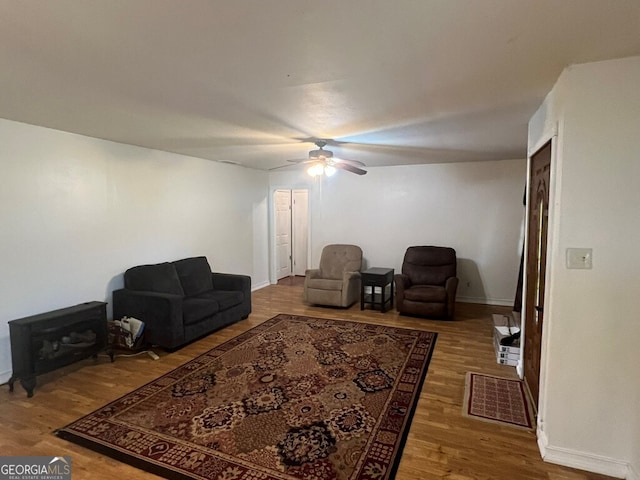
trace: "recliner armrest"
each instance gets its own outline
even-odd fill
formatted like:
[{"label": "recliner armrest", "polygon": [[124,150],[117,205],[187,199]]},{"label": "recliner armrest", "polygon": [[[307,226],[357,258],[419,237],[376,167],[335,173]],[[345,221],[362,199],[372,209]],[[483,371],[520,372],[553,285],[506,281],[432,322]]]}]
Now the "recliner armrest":
[{"label": "recliner armrest", "polygon": [[394,277],[397,291],[402,290],[411,286],[412,283],[408,275],[404,274],[395,274]]},{"label": "recliner armrest", "polygon": [[212,272],[213,288],[216,290],[220,290],[237,291],[250,292],[251,288],[251,277],[246,275]]},{"label": "recliner armrest", "polygon": [[361,275],[359,271],[345,271],[343,274],[343,282],[348,282],[353,279],[358,279],[362,276]]},{"label": "recliner armrest", "polygon": [[305,272],[305,278],[310,278],[308,279],[315,278],[321,278],[321,270],[319,269],[307,269]]},{"label": "recliner armrest", "polygon": [[447,318],[452,319],[455,312],[455,301],[456,293],[459,281],[458,277],[448,277],[445,284],[445,289],[447,293]]},{"label": "recliner armrest", "polygon": [[446,292],[447,290],[447,295],[452,298],[455,299],[456,291],[458,286],[459,280],[457,277],[450,277],[446,279],[445,288]]}]

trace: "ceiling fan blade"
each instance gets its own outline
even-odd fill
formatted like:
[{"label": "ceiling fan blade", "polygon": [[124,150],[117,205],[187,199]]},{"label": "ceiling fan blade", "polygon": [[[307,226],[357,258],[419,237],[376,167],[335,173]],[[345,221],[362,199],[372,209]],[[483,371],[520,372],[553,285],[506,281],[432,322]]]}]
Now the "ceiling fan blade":
[{"label": "ceiling fan blade", "polygon": [[286,161],[296,164],[302,164],[311,163],[315,163],[319,161],[318,159],[289,159]]},{"label": "ceiling fan blade", "polygon": [[281,166],[271,167],[273,168],[268,168],[268,171],[271,171],[286,168],[292,168],[295,166],[293,165],[279,165]]},{"label": "ceiling fan blade", "polygon": [[364,170],[355,166],[345,163],[335,163],[333,166],[336,168],[344,170],[360,175],[364,175],[368,172]]},{"label": "ceiling fan blade", "polygon": [[366,167],[366,166],[363,162],[356,160],[352,160],[340,158],[335,158],[334,156],[333,160],[334,164],[341,163],[348,164],[357,167]]}]

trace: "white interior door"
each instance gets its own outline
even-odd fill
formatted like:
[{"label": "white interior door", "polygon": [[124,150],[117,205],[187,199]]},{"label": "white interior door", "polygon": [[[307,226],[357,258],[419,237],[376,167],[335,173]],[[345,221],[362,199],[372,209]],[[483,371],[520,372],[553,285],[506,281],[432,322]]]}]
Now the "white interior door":
[{"label": "white interior door", "polygon": [[276,279],[278,280],[292,274],[292,243],[291,239],[292,215],[291,207],[292,199],[292,194],[291,190],[276,190],[274,194],[275,222],[276,267]]},{"label": "white interior door", "polygon": [[293,226],[292,230],[293,234],[293,275],[304,276],[307,268],[308,250],[308,190],[293,190],[293,199],[292,218]]}]

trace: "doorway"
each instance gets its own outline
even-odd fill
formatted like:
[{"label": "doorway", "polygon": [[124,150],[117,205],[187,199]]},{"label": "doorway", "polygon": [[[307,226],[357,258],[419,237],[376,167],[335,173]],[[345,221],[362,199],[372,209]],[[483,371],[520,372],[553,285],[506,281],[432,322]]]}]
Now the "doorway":
[{"label": "doorway", "polygon": [[538,407],[542,339],[544,312],[548,224],[549,216],[549,195],[552,149],[551,141],[549,141],[531,157],[528,189],[528,218],[526,266],[525,309],[524,350],[524,379],[536,408]]},{"label": "doorway", "polygon": [[275,258],[276,281],[289,276],[303,276],[308,266],[308,189],[279,189],[274,192],[275,248]]}]

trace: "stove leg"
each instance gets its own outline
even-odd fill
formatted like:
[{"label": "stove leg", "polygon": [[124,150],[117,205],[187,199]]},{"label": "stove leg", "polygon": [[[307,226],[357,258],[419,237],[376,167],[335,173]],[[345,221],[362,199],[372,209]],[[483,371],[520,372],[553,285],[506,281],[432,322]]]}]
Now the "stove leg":
[{"label": "stove leg", "polygon": [[36,385],[36,378],[34,377],[28,377],[26,378],[22,378],[21,377],[20,382],[22,386],[27,392],[27,397],[29,398],[33,397],[33,393]]}]

